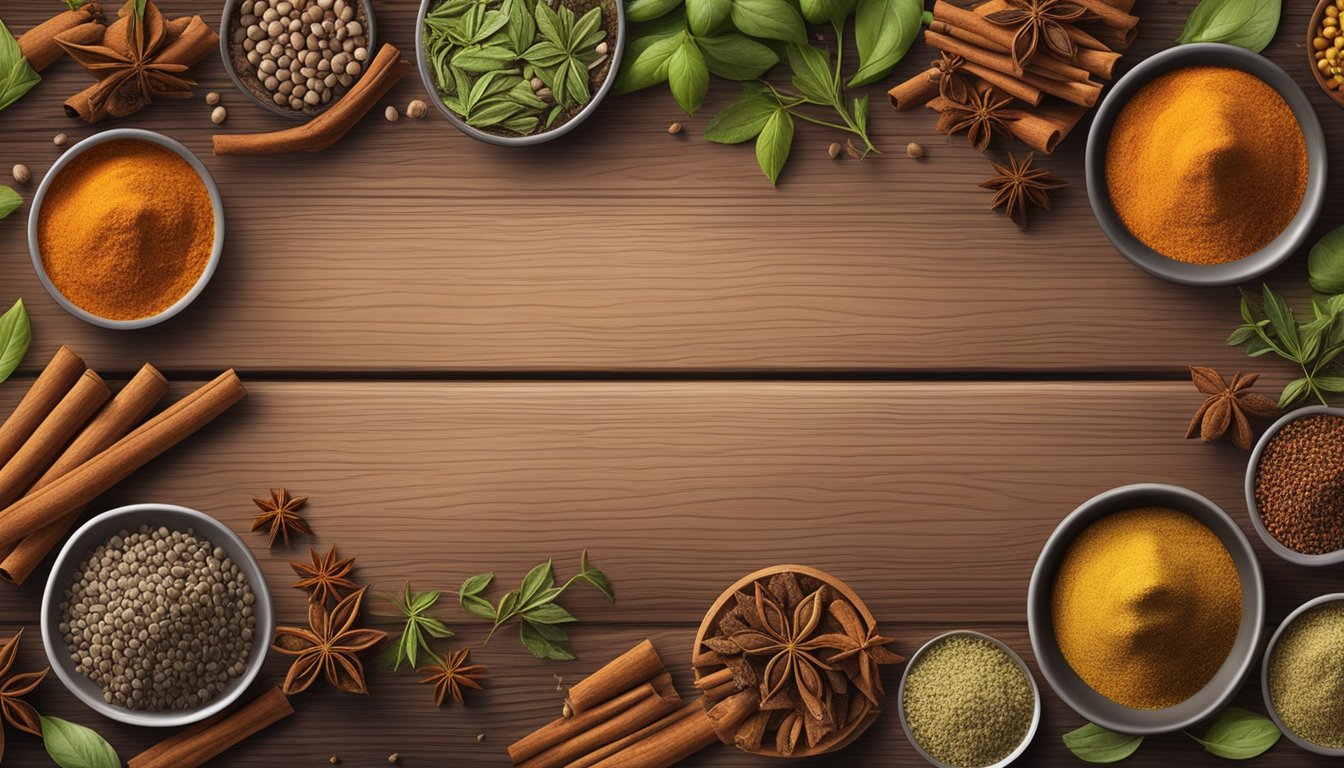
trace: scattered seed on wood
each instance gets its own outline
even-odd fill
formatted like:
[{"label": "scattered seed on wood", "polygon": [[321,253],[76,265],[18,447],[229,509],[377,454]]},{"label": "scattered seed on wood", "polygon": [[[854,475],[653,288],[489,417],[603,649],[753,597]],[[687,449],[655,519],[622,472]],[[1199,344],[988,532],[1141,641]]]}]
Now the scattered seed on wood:
[{"label": "scattered seed on wood", "polygon": [[395,752],[388,755],[387,762],[390,764],[396,765],[400,763],[400,758],[399,753]]},{"label": "scattered seed on wood", "polygon": [[339,765],[341,762],[338,756],[334,755],[331,755],[328,761],[330,765]]},{"label": "scattered seed on wood", "polygon": [[427,105],[425,101],[417,99],[411,101],[406,108],[406,116],[412,119],[419,119],[424,117],[427,113]]},{"label": "scattered seed on wood", "polygon": [[479,742],[482,742],[486,740],[486,735],[485,733],[481,733],[476,736],[476,740]]},{"label": "scattered seed on wood", "polygon": [[221,100],[221,95],[217,92],[208,92],[205,97],[205,101],[207,105],[214,106],[219,104]]},{"label": "scattered seed on wood", "polygon": [[388,105],[385,110],[385,116],[387,121],[396,123],[399,120],[400,114],[397,108],[392,105]]},{"label": "scattered seed on wood", "polygon": [[670,124],[667,130],[668,133],[674,135],[681,133],[683,129],[683,125],[679,122],[674,122]]},{"label": "scattered seed on wood", "polygon": [[831,143],[828,148],[828,154],[831,159],[836,159],[841,154],[842,148],[840,144],[836,143]]},{"label": "scattered seed on wood", "polygon": [[216,106],[211,114],[211,122],[217,125],[224,123],[227,118],[227,111],[225,107],[221,106]]},{"label": "scattered seed on wood", "polygon": [[906,150],[908,156],[915,159],[922,158],[925,152],[923,146],[916,142],[912,142],[907,145]]},{"label": "scattered seed on wood", "polygon": [[22,164],[16,164],[12,170],[12,177],[15,182],[21,185],[27,184],[31,179],[31,173],[28,167]]},{"label": "scattered seed on wood", "polygon": [[852,140],[847,140],[845,147],[846,153],[852,158],[857,159],[861,159],[863,155],[854,144]]},{"label": "scattered seed on wood", "polygon": [[63,147],[67,145],[68,141],[68,136],[63,133],[58,133],[53,138],[53,144],[58,147]]}]

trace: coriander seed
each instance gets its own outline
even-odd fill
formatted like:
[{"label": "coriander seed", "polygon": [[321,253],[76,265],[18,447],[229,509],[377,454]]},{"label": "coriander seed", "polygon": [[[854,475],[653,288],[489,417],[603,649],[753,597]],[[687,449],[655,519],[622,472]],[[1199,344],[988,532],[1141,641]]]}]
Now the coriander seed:
[{"label": "coriander seed", "polygon": [[28,167],[22,164],[17,164],[13,167],[11,175],[16,184],[25,185],[31,180],[31,173]]},{"label": "coriander seed", "polygon": [[681,133],[683,129],[683,125],[679,122],[674,122],[669,125],[667,131],[669,134],[674,135]]},{"label": "coriander seed", "polygon": [[916,142],[910,142],[906,148],[907,155],[911,158],[918,159],[923,157],[925,152],[924,147],[920,144]]}]

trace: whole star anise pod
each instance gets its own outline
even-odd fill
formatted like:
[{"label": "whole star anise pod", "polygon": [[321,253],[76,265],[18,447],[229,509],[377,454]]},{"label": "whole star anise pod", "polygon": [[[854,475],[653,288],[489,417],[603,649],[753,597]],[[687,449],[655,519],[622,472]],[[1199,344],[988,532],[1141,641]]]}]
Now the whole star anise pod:
[{"label": "whole star anise pod", "polygon": [[853,666],[855,674],[850,675],[859,691],[875,706],[880,706],[879,697],[884,693],[879,670],[880,665],[902,663],[905,658],[890,651],[885,647],[894,641],[879,635],[875,626],[869,627],[854,608],[846,601],[836,600],[829,605],[828,610],[844,629],[846,635],[855,642],[853,646],[826,656],[827,662],[834,665],[847,664]]},{"label": "whole star anise pod", "polygon": [[291,497],[284,487],[270,490],[270,499],[253,498],[253,501],[262,512],[253,519],[252,531],[269,528],[269,546],[273,547],[277,537],[282,537],[285,545],[289,545],[289,535],[291,531],[309,534],[313,533],[307,523],[296,511],[307,503],[308,497]]},{"label": "whole star anise pod", "polygon": [[1207,397],[1194,415],[1187,429],[1186,438],[1200,437],[1206,444],[1230,431],[1230,440],[1238,448],[1250,451],[1254,438],[1248,417],[1273,418],[1282,411],[1270,397],[1249,390],[1258,379],[1259,374],[1244,375],[1238,371],[1229,382],[1214,369],[1190,364],[1191,377],[1197,389]]},{"label": "whole star anise pod", "polygon": [[436,706],[442,706],[448,695],[459,704],[464,704],[464,689],[469,688],[478,690],[482,687],[478,681],[484,679],[485,667],[478,665],[467,665],[470,648],[447,653],[437,664],[418,669],[417,672],[430,675],[419,682],[427,684],[434,683]]},{"label": "whole star anise pod", "polygon": [[309,602],[309,628],[278,627],[272,648],[277,652],[295,659],[281,689],[287,696],[306,690],[321,675],[340,690],[350,693],[368,694],[363,665],[358,655],[388,638],[383,631],[356,627],[365,590],[361,588],[344,598],[329,612],[322,603]]},{"label": "whole star anise pod", "polygon": [[186,65],[155,61],[158,55],[167,45],[167,23],[153,2],[143,3],[143,8],[138,8],[136,0],[129,0],[120,15],[128,18],[124,48],[117,45],[118,41],[105,39],[101,45],[85,45],[60,42],[62,48],[99,82],[89,98],[90,103],[105,104],[108,114],[121,117],[135,113],[157,98],[189,99],[194,82],[180,75],[188,70]]},{"label": "whole star anise pod", "polygon": [[290,562],[291,567],[301,579],[293,585],[298,589],[310,590],[310,601],[326,604],[329,601],[338,601],[348,593],[358,589],[359,585],[348,577],[353,569],[355,558],[338,559],[336,547],[332,546],[326,555],[319,555],[315,549],[310,548],[311,564],[303,562]]},{"label": "whole star anise pod", "polygon": [[[39,686],[49,672],[49,667],[37,672],[9,675],[16,660],[23,631],[21,628],[14,636],[0,647],[0,712],[3,716],[3,721],[23,731],[40,737],[42,733],[40,717],[33,707],[21,699]],[[0,723],[0,761],[3,757],[5,743],[3,725]]]},{"label": "whole star anise pod", "polygon": [[965,103],[970,97],[972,86],[969,79],[965,73],[961,71],[965,64],[965,59],[960,56],[955,56],[942,52],[939,59],[931,62],[931,67],[936,71],[929,76],[939,87],[939,94],[950,101]]},{"label": "whole star anise pod", "polygon": [[997,25],[1017,28],[1012,43],[1012,58],[1018,69],[1023,69],[1036,54],[1042,41],[1050,52],[1058,58],[1072,61],[1077,55],[1077,45],[1070,36],[1064,24],[1079,20],[1087,12],[1083,6],[1064,0],[1005,0],[1009,8],[989,14],[984,18]]},{"label": "whole star anise pod", "polygon": [[964,101],[949,99],[945,111],[956,118],[948,133],[955,134],[965,130],[969,142],[979,150],[984,151],[996,135],[1008,136],[1010,132],[1008,123],[1021,117],[1017,110],[1010,108],[1013,98],[1006,96],[1001,96],[991,87],[982,92],[971,89]]},{"label": "whole star anise pod", "polygon": [[1010,152],[1008,166],[990,161],[997,175],[979,185],[984,188],[994,190],[996,194],[991,204],[991,209],[1003,208],[1019,226],[1026,226],[1030,205],[1050,211],[1049,191],[1066,187],[1067,183],[1048,170],[1033,168],[1034,154],[1030,154],[1020,163]]}]

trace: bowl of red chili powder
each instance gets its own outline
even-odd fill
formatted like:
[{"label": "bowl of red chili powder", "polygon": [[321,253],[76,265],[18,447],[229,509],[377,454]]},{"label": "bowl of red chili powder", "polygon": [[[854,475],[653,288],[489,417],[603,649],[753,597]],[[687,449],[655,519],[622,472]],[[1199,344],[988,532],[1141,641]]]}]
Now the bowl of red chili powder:
[{"label": "bowl of red chili powder", "polygon": [[181,144],[161,134],[137,129],[113,129],[81,141],[60,157],[38,187],[29,216],[28,239],[31,256],[40,281],[63,308],[82,320],[104,328],[131,330],[157,325],[181,312],[200,295],[215,271],[222,251],[224,232],[223,202],[212,178],[200,160]]}]

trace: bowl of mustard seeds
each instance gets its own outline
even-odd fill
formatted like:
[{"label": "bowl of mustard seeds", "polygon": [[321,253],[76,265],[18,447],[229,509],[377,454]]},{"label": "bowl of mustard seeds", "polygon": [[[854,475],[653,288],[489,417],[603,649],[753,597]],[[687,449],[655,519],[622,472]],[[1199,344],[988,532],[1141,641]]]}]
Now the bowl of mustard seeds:
[{"label": "bowl of mustard seeds", "polygon": [[1244,484],[1247,507],[1253,527],[1267,547],[1279,557],[1297,565],[1328,566],[1344,562],[1344,409],[1317,405],[1297,409],[1281,417],[1261,435],[1249,458]]}]

